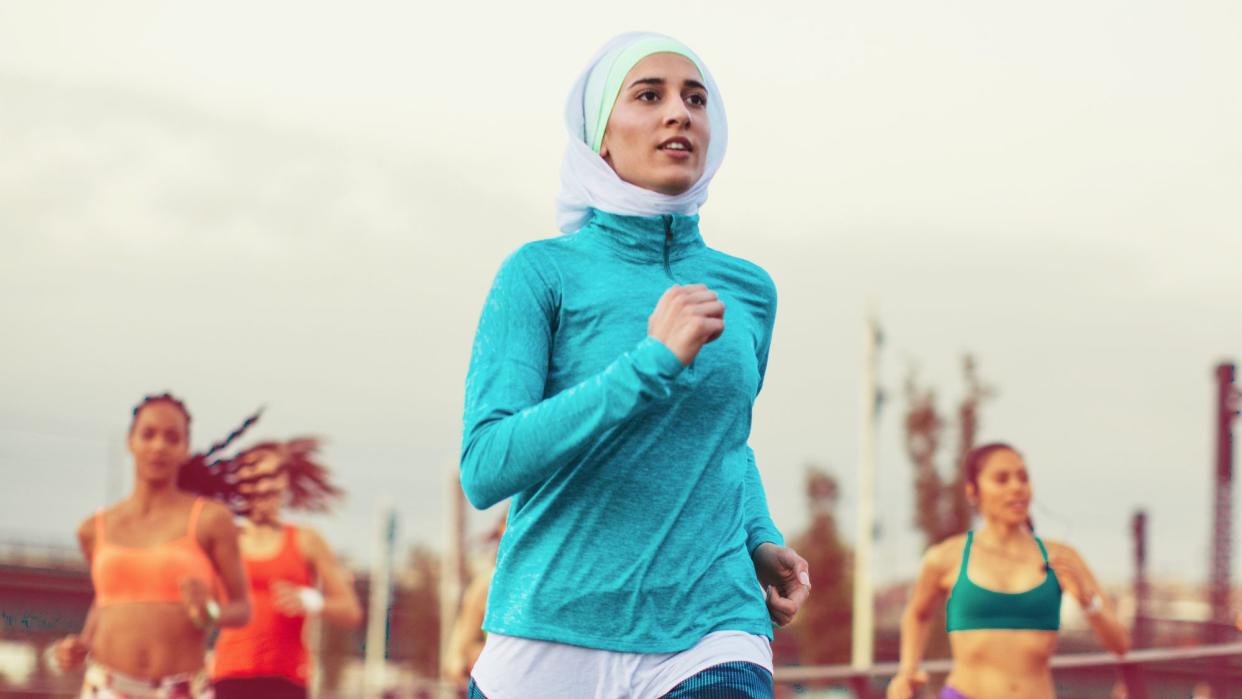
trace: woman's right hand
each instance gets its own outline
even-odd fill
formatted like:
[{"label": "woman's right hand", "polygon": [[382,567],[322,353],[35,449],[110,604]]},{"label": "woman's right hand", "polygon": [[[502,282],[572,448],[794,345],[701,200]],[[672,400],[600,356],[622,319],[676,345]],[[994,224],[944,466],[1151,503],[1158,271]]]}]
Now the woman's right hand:
[{"label": "woman's right hand", "polygon": [[89,652],[89,646],[77,635],[69,635],[54,643],[52,656],[56,664],[62,672],[74,670],[81,666]]},{"label": "woman's right hand", "polygon": [[890,682],[887,689],[887,699],[913,699],[918,689],[928,682],[928,674],[923,671],[918,671],[912,674],[906,673],[898,673]]},{"label": "woman's right hand", "polygon": [[724,304],[719,301],[717,294],[702,284],[670,287],[663,295],[649,318],[648,335],[658,340],[671,350],[683,365],[689,365],[704,345],[717,339],[724,330]]}]

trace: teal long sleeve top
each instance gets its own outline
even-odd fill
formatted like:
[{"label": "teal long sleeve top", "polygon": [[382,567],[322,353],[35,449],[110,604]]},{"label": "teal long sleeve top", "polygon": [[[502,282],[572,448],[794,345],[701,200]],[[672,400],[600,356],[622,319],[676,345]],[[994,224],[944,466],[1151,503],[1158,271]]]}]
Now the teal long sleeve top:
[{"label": "teal long sleeve top", "polygon": [[[771,636],[771,623],[750,555],[763,542],[784,543],[770,516],[752,450],[748,446],[752,407],[763,381],[776,307],[775,286],[760,266],[706,247],[698,230],[698,216],[629,217],[597,211],[577,233],[525,244],[507,259],[496,276],[480,318],[466,384],[461,483],[469,502],[482,509],[511,497],[507,529],[500,544],[483,627],[488,632],[614,651],[663,653],[685,650],[712,631],[735,630]],[[697,283],[709,285],[726,305],[724,333],[685,367],[665,345],[647,335],[647,318],[670,285]]]}]

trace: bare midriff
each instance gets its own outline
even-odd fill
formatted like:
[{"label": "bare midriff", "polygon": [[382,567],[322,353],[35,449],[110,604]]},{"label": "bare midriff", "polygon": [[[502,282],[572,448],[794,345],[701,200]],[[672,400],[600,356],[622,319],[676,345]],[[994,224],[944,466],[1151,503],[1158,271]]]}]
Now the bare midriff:
[{"label": "bare midriff", "polygon": [[204,631],[193,624],[183,603],[167,602],[145,602],[110,605],[96,610],[96,624],[91,651],[92,659],[110,669],[130,676],[153,679],[197,671],[203,667],[206,637]]},{"label": "bare midriff", "polygon": [[953,632],[949,634],[953,660],[953,668],[945,683],[971,699],[1054,699],[1055,690],[1049,663],[1057,645],[1057,633],[1050,631],[985,629]]}]

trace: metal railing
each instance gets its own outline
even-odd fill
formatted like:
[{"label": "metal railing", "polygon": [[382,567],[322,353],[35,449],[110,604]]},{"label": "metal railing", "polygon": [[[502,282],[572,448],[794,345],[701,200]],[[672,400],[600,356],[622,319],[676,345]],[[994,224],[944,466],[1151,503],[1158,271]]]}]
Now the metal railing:
[{"label": "metal railing", "polygon": [[[1112,672],[1124,685],[1127,699],[1147,699],[1151,694],[1149,690],[1149,675],[1165,670],[1186,676],[1188,681],[1227,681],[1231,679],[1237,684],[1242,678],[1242,665],[1231,669],[1224,664],[1233,659],[1242,659],[1242,642],[1188,648],[1135,650],[1122,657],[1105,653],[1055,655],[1050,664],[1055,675],[1095,670],[1107,675]],[[882,682],[892,677],[899,670],[896,662],[877,664],[862,670],[843,665],[823,666],[786,666],[776,668],[775,681],[778,686],[848,687],[857,699],[873,699],[884,695]],[[924,662],[920,668],[931,674],[944,674],[950,671],[953,661],[945,659]]]},{"label": "metal railing", "polygon": [[[1242,660],[1242,642],[1175,649],[1147,649],[1134,651],[1121,658],[1107,653],[1069,654],[1054,657],[1050,664],[1055,675],[1092,673],[1097,678],[1104,677],[1106,687],[1118,681],[1124,685],[1126,699],[1147,699],[1160,694],[1152,691],[1152,676],[1158,674],[1177,675],[1181,680],[1162,682],[1163,696],[1186,696],[1196,683],[1217,681],[1237,690],[1242,687],[1242,664],[1228,665],[1229,660]],[[863,671],[842,665],[824,666],[785,666],[776,668],[775,679],[779,696],[786,696],[791,688],[848,688],[856,699],[876,699],[884,695],[884,682],[898,670],[897,663],[879,663]],[[7,697],[35,698],[72,695],[80,677],[44,677],[18,687],[0,682],[0,699]],[[395,699],[436,699],[461,696],[461,688],[432,680],[422,680],[383,695]],[[340,699],[361,696],[361,689],[342,688],[335,691],[325,690],[319,693],[320,699]],[[930,674],[945,674],[951,669],[951,660],[932,660],[920,666]],[[1109,696],[1108,692],[1097,690],[1063,694],[1070,699],[1077,696]]]},{"label": "metal railing", "polygon": [[59,542],[41,542],[7,536],[0,534],[0,562],[13,566],[44,567],[85,570],[86,566],[81,551],[75,547]]}]

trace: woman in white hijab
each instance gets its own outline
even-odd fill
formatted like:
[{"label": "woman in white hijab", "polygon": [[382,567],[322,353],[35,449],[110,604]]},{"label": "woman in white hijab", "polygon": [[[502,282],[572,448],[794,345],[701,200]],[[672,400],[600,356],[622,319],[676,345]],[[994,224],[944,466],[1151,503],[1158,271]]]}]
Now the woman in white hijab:
[{"label": "woman in white hijab", "polygon": [[471,696],[491,699],[530,698],[772,697],[771,625],[788,623],[811,590],[806,562],[785,544],[770,515],[749,439],[752,408],[766,369],[776,305],[775,286],[761,267],[706,247],[698,228],[698,211],[726,150],[727,124],[719,91],[700,59],[682,44],[665,36],[637,32],[616,37],[597,54],[572,90],[565,112],[569,136],[556,210],[562,236],[526,244],[506,260],[496,278],[480,319],[467,380],[461,475],[466,496],[480,509],[512,497],[507,532],[501,543],[485,619],[486,645],[472,673]]}]

